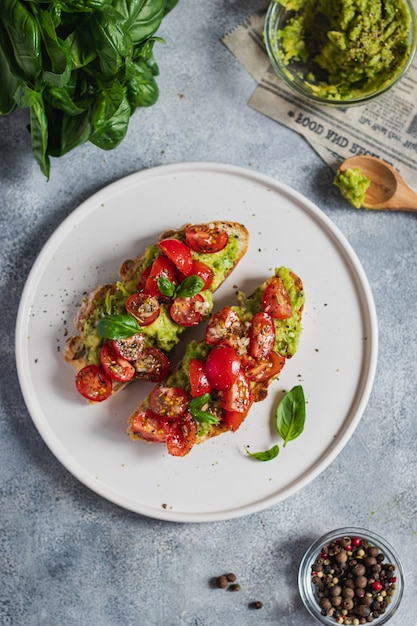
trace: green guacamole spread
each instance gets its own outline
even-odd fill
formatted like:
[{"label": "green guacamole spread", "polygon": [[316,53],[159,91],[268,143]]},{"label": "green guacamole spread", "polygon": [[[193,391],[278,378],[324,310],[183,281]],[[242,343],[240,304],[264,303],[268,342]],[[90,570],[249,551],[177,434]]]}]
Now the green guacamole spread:
[{"label": "green guacamole spread", "polygon": [[403,71],[410,54],[409,36],[411,25],[410,12],[402,0],[301,0],[276,0],[289,11],[289,18],[283,28],[277,32],[278,40],[277,54],[288,70],[287,78],[299,77],[313,94],[331,100],[358,99],[384,87]]},{"label": "green guacamole spread", "polygon": [[366,192],[370,185],[371,181],[361,173],[360,169],[356,168],[349,168],[345,170],[338,172],[334,180],[334,184],[339,188],[342,194],[354,207],[359,208],[364,206]]}]

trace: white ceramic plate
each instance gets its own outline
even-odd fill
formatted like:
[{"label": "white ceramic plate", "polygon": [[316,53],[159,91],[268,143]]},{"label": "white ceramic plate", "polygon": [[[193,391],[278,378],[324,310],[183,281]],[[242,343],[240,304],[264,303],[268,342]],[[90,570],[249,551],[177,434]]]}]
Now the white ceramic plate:
[{"label": "white ceramic plate", "polygon": [[[154,518],[182,522],[201,522],[229,519],[259,511],[281,501],[310,482],[336,457],[355,429],[367,403],[374,378],[377,356],[377,322],[372,295],[364,271],[351,247],[332,222],[320,210],[300,194],[270,178],[248,170],[226,165],[193,163],[160,167],[133,174],[103,189],[81,205],[60,226],[45,245],[31,271],[23,293],[17,319],[16,352],[20,384],[31,417],[50,450],[73,475],[98,494],[127,509]],[[152,386],[137,382],[103,404],[88,406],[75,390],[73,369],[63,362],[61,354],[67,333],[73,333],[72,319],[85,292],[106,281],[114,281],[120,263],[134,257],[163,230],[216,219],[242,221],[250,231],[250,248],[238,267],[217,293],[216,308],[235,302],[236,286],[249,292],[278,266],[287,265],[302,277],[306,294],[303,334],[297,354],[287,363],[279,380],[274,382],[266,401],[256,404],[237,433],[228,433],[194,448],[185,458],[170,457],[163,446],[131,441],[125,433],[127,417]],[[280,442],[274,426],[275,409],[284,391],[302,383],[308,404],[304,434],[284,447],[277,458],[268,462],[259,462],[246,455],[245,445],[253,451],[264,450]]]}]

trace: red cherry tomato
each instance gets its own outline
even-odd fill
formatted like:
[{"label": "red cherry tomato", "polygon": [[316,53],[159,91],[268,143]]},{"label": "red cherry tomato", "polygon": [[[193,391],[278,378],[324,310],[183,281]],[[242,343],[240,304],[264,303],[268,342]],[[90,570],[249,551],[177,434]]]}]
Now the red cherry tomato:
[{"label": "red cherry tomato", "polygon": [[174,264],[171,260],[164,256],[160,255],[154,261],[145,284],[144,292],[150,295],[158,297],[163,297],[163,295],[159,289],[158,282],[159,278],[164,277],[168,279],[172,284],[177,285],[178,283],[177,272]]},{"label": "red cherry tomato", "polygon": [[239,335],[243,332],[241,321],[237,312],[230,307],[224,307],[213,316],[207,326],[205,337],[206,344],[214,345],[218,343],[218,342],[232,334]]},{"label": "red cherry tomato", "polygon": [[157,348],[150,347],[148,348],[144,348],[140,353],[138,359],[135,360],[134,365],[137,378],[151,382],[160,382],[166,378],[170,369],[170,363],[168,358],[164,352]]},{"label": "red cherry tomato", "polygon": [[248,412],[248,411],[244,412],[230,411],[224,411],[224,415],[223,419],[226,426],[230,431],[234,432],[238,429],[246,417]]},{"label": "red cherry tomato", "polygon": [[120,382],[126,382],[132,379],[135,373],[135,368],[129,361],[120,356],[114,348],[111,342],[106,342],[101,349],[100,357],[101,365],[108,376],[113,379]]},{"label": "red cherry tomato", "polygon": [[190,226],[186,228],[186,244],[194,251],[201,253],[213,253],[221,250],[228,244],[228,233],[220,229],[203,224],[199,225]]},{"label": "red cherry tomato", "polygon": [[241,370],[232,386],[226,389],[221,392],[221,406],[225,411],[238,412],[245,412],[247,413],[253,402],[252,392],[251,390],[250,383],[242,371]]},{"label": "red cherry tomato", "polygon": [[202,295],[199,293],[190,297],[175,297],[170,307],[170,315],[173,321],[179,325],[188,327],[197,325],[204,319],[206,312],[206,306],[205,301]]},{"label": "red cherry tomato", "polygon": [[140,410],[135,416],[131,423],[130,428],[131,432],[135,435],[137,435],[144,440],[156,443],[163,443],[166,439],[166,420],[163,418],[153,413],[149,410]]},{"label": "red cherry tomato", "polygon": [[287,319],[292,317],[292,305],[290,296],[282,281],[279,277],[274,277],[269,283],[262,295],[262,304],[264,311],[268,313],[272,318],[279,319]]},{"label": "red cherry tomato", "polygon": [[169,238],[161,241],[157,244],[163,254],[171,260],[179,271],[186,276],[190,274],[192,269],[193,261],[190,249],[186,244],[179,240],[174,238]]},{"label": "red cherry tomato", "polygon": [[145,268],[139,276],[137,280],[136,287],[137,291],[142,292],[145,288],[146,282],[148,278],[152,268],[152,263]]},{"label": "red cherry tomato", "polygon": [[241,363],[238,354],[233,348],[226,346],[217,346],[212,349],[207,358],[205,367],[207,377],[213,388],[218,390],[230,388],[236,380],[239,373]]},{"label": "red cherry tomato", "polygon": [[180,387],[172,387],[161,385],[155,388],[154,388],[149,397],[150,409],[157,414],[168,419],[171,419],[179,417],[185,413],[188,405],[188,397],[186,392]]},{"label": "red cherry tomato", "polygon": [[169,454],[176,456],[184,456],[189,453],[196,441],[197,433],[197,424],[190,414],[186,413],[177,419],[169,421],[166,432],[166,443]]},{"label": "red cherry tomato", "polygon": [[[204,282],[203,290],[208,289],[211,285],[213,281],[214,277],[214,273],[212,269],[205,263],[201,261],[197,260],[193,260],[191,271],[189,273],[190,277],[192,275],[199,276]],[[186,274],[180,274],[180,282],[186,278]]]},{"label": "red cherry tomato", "polygon": [[255,358],[265,358],[269,356],[273,350],[276,339],[276,331],[274,322],[271,316],[265,312],[258,312],[252,318],[249,333],[249,347],[248,351],[251,356]]},{"label": "red cherry tomato", "polygon": [[242,361],[242,368],[247,378],[255,382],[261,382],[266,381],[275,376],[280,372],[285,364],[286,358],[274,352],[272,352],[267,358],[255,359],[249,356],[245,356]]},{"label": "red cherry tomato", "polygon": [[125,338],[112,340],[112,345],[115,350],[120,356],[129,361],[135,361],[138,357],[144,346],[145,339],[145,335],[142,333],[137,333],[131,337]]},{"label": "red cherry tomato", "polygon": [[126,302],[126,311],[135,317],[141,326],[147,326],[151,324],[159,317],[160,311],[160,307],[158,299],[154,296],[142,292],[138,292],[131,295]]},{"label": "red cherry tomato", "polygon": [[193,398],[198,397],[206,393],[211,393],[212,387],[207,377],[205,370],[205,362],[200,359],[191,359],[189,363],[189,371],[191,390],[191,395]]},{"label": "red cherry tomato", "polygon": [[102,367],[94,365],[88,365],[79,370],[76,376],[76,387],[79,393],[85,398],[91,402],[100,402],[106,400],[111,395],[112,389],[112,380],[107,376]]}]

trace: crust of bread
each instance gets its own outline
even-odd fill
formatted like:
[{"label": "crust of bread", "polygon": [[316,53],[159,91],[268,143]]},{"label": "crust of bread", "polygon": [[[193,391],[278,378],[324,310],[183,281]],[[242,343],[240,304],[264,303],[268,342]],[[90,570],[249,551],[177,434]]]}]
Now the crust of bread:
[{"label": "crust of bread", "polygon": [[[224,422],[218,422],[220,423],[211,425],[210,430],[202,436],[197,433],[196,444],[200,444],[212,438],[220,435],[225,432],[229,432]],[[130,416],[128,420],[127,432],[132,440],[145,440],[139,434],[134,432],[132,428],[136,415],[141,411],[148,409],[147,397],[136,408]],[[254,402],[258,402],[262,401],[267,397],[270,384],[275,379],[273,378],[266,381],[258,382],[253,386],[252,390]],[[294,281],[294,285],[297,293],[302,293],[304,289],[303,283],[300,277],[292,271],[289,272]],[[301,322],[303,310],[304,306],[301,306],[297,313],[299,322]],[[183,364],[181,360],[174,369],[173,372],[179,370]],[[265,285],[274,280],[272,276],[264,282]],[[148,444],[154,442],[146,440]],[[289,355],[287,358],[291,358]]]},{"label": "crust of bread", "polygon": [[[106,283],[97,287],[86,295],[74,319],[74,325],[79,334],[72,336],[67,339],[62,353],[63,359],[78,371],[87,364],[82,336],[85,324],[95,309],[104,299],[109,290],[117,290],[117,283]],[[228,231],[229,236],[238,239],[238,253],[232,267],[225,273],[222,282],[226,279],[247,251],[249,240],[249,233],[243,225],[237,222],[216,220],[206,224]],[[145,250],[135,258],[125,260],[119,268],[118,273],[121,282],[126,283],[133,279],[146,256]],[[187,227],[192,224],[186,223],[179,229],[166,230],[159,235],[155,243],[169,237],[183,235]],[[127,384],[115,384],[113,386],[112,394],[116,393]]]}]

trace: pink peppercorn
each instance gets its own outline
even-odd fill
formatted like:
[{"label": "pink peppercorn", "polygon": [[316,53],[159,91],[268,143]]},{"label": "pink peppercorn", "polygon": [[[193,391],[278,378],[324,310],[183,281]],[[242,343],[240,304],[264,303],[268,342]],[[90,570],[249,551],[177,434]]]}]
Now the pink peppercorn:
[{"label": "pink peppercorn", "polygon": [[382,584],[380,582],[376,581],[372,583],[372,589],[378,592],[382,590]]}]

